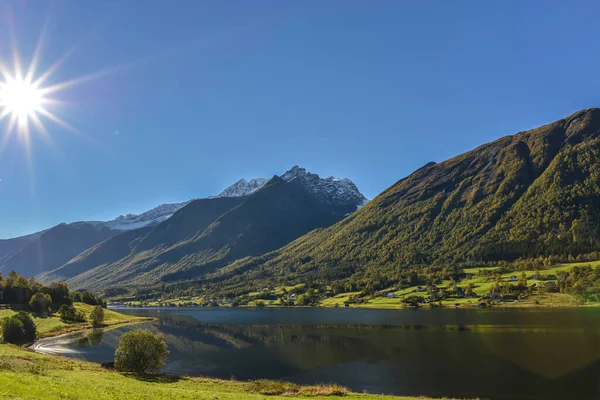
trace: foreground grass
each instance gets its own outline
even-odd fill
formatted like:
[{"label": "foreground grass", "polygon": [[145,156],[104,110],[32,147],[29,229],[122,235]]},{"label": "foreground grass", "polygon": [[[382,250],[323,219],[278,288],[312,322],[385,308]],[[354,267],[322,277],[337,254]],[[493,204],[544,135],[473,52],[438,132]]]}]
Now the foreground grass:
[{"label": "foreground grass", "polygon": [[[90,328],[91,326],[88,322],[80,323],[71,323],[62,321],[57,314],[49,315],[36,314],[32,313],[32,316],[37,328],[39,338],[54,336],[74,331]],[[104,312],[105,320],[102,326],[105,327],[133,322],[139,322],[151,319],[142,317],[129,316],[105,309]],[[82,303],[75,303],[74,307],[86,316],[90,314],[94,306]],[[17,313],[17,311],[6,309],[0,310],[0,321]]]},{"label": "foreground grass", "polygon": [[104,369],[97,364],[53,356],[48,356],[10,345],[0,345],[0,398],[19,399],[147,399],[216,399],[223,400],[246,399],[270,399],[299,398],[324,399],[342,396],[349,399],[398,400],[410,398],[350,393],[347,389],[334,385],[301,386],[293,384],[271,381],[239,382],[213,379],[164,376],[137,376],[118,373]]}]

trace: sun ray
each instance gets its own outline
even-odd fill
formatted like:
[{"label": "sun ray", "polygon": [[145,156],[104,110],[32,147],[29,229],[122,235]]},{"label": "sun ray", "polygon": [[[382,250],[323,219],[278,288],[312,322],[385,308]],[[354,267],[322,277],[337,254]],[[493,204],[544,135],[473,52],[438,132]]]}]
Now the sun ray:
[{"label": "sun ray", "polygon": [[36,71],[40,56],[47,32],[49,24],[50,18],[50,13],[48,13],[41,32],[30,64],[26,74],[25,80],[28,82],[32,82],[34,76]]},{"label": "sun ray", "polygon": [[127,65],[119,66],[76,78],[53,85],[43,88],[39,89],[41,94],[45,95],[49,94],[66,89],[72,86],[92,80],[97,79],[102,77],[122,70],[129,67],[128,63]]},{"label": "sun ray", "polygon": [[79,46],[74,46],[62,56],[51,66],[38,77],[32,84],[37,87],[43,84],[43,82],[51,76],[70,56],[75,50]]},{"label": "sun ray", "polygon": [[44,108],[43,107],[39,107],[37,111],[38,112],[43,115],[57,124],[70,131],[79,135],[83,135],[83,133],[66,122],[57,116],[48,111]]},{"label": "sun ray", "polygon": [[10,115],[10,110],[6,109],[1,113],[0,114],[0,121],[4,120],[6,117]]},{"label": "sun ray", "polygon": [[15,128],[16,122],[16,116],[15,116],[11,114],[10,116],[10,120],[7,128],[3,136],[2,142],[0,146],[0,154],[3,154],[5,150],[9,140],[12,135]]}]

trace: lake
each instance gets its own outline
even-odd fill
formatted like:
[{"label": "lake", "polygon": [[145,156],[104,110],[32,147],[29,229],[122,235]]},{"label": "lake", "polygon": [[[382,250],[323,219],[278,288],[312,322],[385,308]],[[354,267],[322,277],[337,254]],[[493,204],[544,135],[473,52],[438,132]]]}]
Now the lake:
[{"label": "lake", "polygon": [[247,380],[260,378],[286,380],[303,384],[320,383],[338,383],[354,391],[389,394],[487,398],[494,399],[600,399],[600,309],[591,308],[569,309],[499,309],[381,310],[318,308],[263,309],[207,308],[118,308],[119,312],[133,315],[158,317],[158,321],[120,327],[110,330],[95,330],[39,341],[36,347],[38,351],[98,362],[111,362],[120,336],[125,332],[142,328],[163,334],[170,353],[163,372]]}]

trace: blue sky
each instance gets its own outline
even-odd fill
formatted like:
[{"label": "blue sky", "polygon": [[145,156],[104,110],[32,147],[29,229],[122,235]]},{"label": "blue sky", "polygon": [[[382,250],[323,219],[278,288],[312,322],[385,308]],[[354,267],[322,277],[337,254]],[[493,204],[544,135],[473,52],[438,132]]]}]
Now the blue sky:
[{"label": "blue sky", "polygon": [[[123,213],[143,211],[162,203],[214,195],[239,178],[266,177],[282,173],[296,163],[323,176],[350,177],[369,198],[429,161],[440,161],[497,138],[556,120],[579,109],[600,105],[598,1],[350,1],[125,1],[98,2],[78,1],[16,1],[0,3],[0,62],[13,63],[9,37],[11,25],[25,65],[30,61],[45,22],[47,28],[38,70],[46,69],[67,52],[71,54],[49,79],[49,84],[89,75],[97,74],[56,94],[63,103],[51,110],[79,131],[75,133],[45,119],[50,141],[34,130],[28,147],[22,136],[11,136],[0,156],[0,239],[28,233],[64,222],[111,219]],[[5,135],[6,119],[0,125],[0,136]]]}]

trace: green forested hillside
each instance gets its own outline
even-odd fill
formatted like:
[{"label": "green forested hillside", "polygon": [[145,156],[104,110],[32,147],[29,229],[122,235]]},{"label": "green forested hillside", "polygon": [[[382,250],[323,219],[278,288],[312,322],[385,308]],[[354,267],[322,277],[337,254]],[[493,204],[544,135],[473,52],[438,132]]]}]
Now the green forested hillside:
[{"label": "green forested hillside", "polygon": [[460,264],[553,255],[572,256],[600,250],[600,165],[600,109],[587,109],[543,127],[505,137],[438,164],[430,163],[388,188],[362,209],[329,228],[316,230],[275,251],[259,257],[240,260],[198,282],[205,287],[229,288],[241,287],[250,282],[294,283],[320,279],[335,280],[381,277],[395,282],[425,268],[436,270],[451,269]]}]

